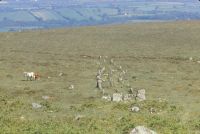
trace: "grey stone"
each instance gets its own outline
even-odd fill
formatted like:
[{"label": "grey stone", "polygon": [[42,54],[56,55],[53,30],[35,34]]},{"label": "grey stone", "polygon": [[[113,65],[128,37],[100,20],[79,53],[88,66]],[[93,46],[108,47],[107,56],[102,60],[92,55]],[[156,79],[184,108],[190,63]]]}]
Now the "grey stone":
[{"label": "grey stone", "polygon": [[122,93],[114,93],[113,96],[113,100],[114,102],[118,102],[123,101],[123,97]]},{"label": "grey stone", "polygon": [[157,134],[157,133],[143,126],[138,126],[134,128],[130,133],[131,134]]},{"label": "grey stone", "polygon": [[132,112],[139,112],[140,110],[140,108],[136,106],[133,106],[131,109]]},{"label": "grey stone", "polygon": [[104,96],[106,95],[102,96],[102,99],[107,101],[111,101],[112,99],[110,95],[106,96]]},{"label": "grey stone", "polygon": [[42,96],[42,99],[47,100],[51,98],[48,96]]},{"label": "grey stone", "polygon": [[145,93],[145,89],[141,89],[137,91],[136,100],[141,101],[142,101],[146,100]]},{"label": "grey stone", "polygon": [[62,71],[60,74],[59,72],[59,76],[63,76],[63,75]]},{"label": "grey stone", "polygon": [[32,103],[32,107],[35,109],[41,108],[43,106],[37,103]]},{"label": "grey stone", "polygon": [[75,120],[79,120],[85,116],[81,115],[76,115],[75,118]]},{"label": "grey stone", "polygon": [[123,98],[124,101],[129,101],[133,100],[135,96],[132,94],[125,94]]},{"label": "grey stone", "polygon": [[156,113],[156,110],[154,108],[150,108],[149,110],[151,114]]},{"label": "grey stone", "polygon": [[74,85],[71,85],[67,88],[71,90],[74,89]]}]

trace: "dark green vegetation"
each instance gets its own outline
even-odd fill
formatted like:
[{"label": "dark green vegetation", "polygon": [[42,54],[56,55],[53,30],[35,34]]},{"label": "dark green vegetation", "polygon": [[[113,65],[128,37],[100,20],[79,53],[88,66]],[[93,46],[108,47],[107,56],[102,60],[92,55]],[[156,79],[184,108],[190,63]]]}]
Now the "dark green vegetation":
[{"label": "dark green vegetation", "polygon": [[[136,126],[143,125],[161,134],[176,134],[200,133],[200,70],[200,64],[196,62],[200,59],[200,45],[198,44],[200,36],[200,22],[174,22],[172,23],[155,23],[128,25],[123,25],[92,27],[88,27],[69,29],[63,29],[40,31],[29,31],[17,33],[1,33],[0,36],[0,108],[0,133],[23,133],[27,134],[60,133],[72,133],[103,134],[107,133],[112,134],[118,134],[127,133]],[[146,88],[147,96],[147,101],[141,102],[119,103],[107,102],[101,101],[101,93],[95,88],[96,84],[95,77],[98,67],[97,63],[99,55],[106,56],[113,59],[124,68],[128,70],[128,79],[131,85],[135,89]],[[24,71],[33,71],[41,73],[41,79],[38,81],[24,81],[23,74]],[[130,108],[134,105],[139,106],[142,110],[138,113],[131,113]],[[44,106],[39,109],[33,109],[31,104],[34,102],[39,103]],[[50,99],[46,100],[41,99],[46,95],[50,96]],[[148,110],[155,108],[155,113],[151,114]],[[76,87],[72,89],[67,88],[72,84]],[[115,92],[108,88],[106,92]],[[189,57],[193,57],[193,61],[189,61]],[[59,76],[59,72],[63,72],[63,76]],[[124,92],[129,91],[124,88]]]}]

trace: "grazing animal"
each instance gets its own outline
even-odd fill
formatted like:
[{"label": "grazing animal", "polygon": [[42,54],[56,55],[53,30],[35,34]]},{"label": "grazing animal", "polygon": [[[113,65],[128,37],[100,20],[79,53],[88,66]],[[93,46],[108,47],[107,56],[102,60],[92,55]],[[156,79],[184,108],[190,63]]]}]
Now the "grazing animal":
[{"label": "grazing animal", "polygon": [[35,80],[40,79],[40,75],[37,73],[35,73]]},{"label": "grazing animal", "polygon": [[30,80],[30,81],[35,80],[39,77],[37,73],[37,75],[33,72],[24,72],[24,76],[27,81]]}]

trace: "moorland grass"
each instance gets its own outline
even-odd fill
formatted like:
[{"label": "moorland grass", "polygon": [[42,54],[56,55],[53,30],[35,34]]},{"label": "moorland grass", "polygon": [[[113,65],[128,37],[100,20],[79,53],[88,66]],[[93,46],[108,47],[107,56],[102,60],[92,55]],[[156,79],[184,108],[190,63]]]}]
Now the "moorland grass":
[{"label": "moorland grass", "polygon": [[[129,133],[131,129],[139,125],[143,125],[159,133],[166,134],[178,134],[199,133],[200,129],[199,111],[200,81],[199,63],[196,62],[200,59],[200,45],[198,45],[200,34],[199,35],[200,26],[198,21],[186,22],[148,23],[90,27],[75,28],[67,29],[43,30],[16,32],[0,33],[0,77],[1,81],[0,86],[0,133],[26,134],[61,133],[72,133],[103,134],[107,133],[112,134],[116,134]],[[124,69],[129,71],[126,78],[130,85],[134,89],[146,88],[146,94],[147,100],[143,102],[115,103],[102,101],[100,92],[96,87],[96,81],[95,77],[98,69],[98,58],[100,55],[109,57],[108,59],[113,58],[117,65],[121,65]],[[41,75],[41,79],[37,81],[24,81],[23,74],[24,71],[33,71],[37,72]],[[113,88],[105,87],[105,92],[108,94],[114,93],[116,88],[121,92],[128,93],[128,87],[122,87],[118,84]],[[137,113],[131,113],[130,108],[135,105],[139,106],[141,110]],[[39,109],[33,109],[31,103],[40,103],[43,107]],[[52,99],[46,100],[41,98],[46,95]],[[151,108],[155,108],[155,113],[149,113]],[[67,88],[72,84],[74,85],[74,89]],[[193,61],[189,61],[189,57],[193,57]],[[58,75],[62,72],[63,76]]]}]

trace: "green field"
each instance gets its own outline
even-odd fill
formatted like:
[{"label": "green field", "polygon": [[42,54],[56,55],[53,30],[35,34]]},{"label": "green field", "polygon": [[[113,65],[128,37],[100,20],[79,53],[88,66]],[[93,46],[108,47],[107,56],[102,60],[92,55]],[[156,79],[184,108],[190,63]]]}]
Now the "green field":
[{"label": "green field", "polygon": [[[200,65],[197,61],[200,61],[200,45],[198,44],[200,36],[200,21],[187,22],[140,23],[134,24],[100,26],[62,29],[42,30],[18,32],[0,33],[0,75],[0,133],[5,134],[103,134],[128,134],[134,126],[143,125],[155,131],[160,134],[200,134]],[[116,85],[111,88],[104,81],[103,86],[106,94],[111,94],[117,91],[119,92],[128,93],[130,86],[134,89],[146,89],[146,96],[147,100],[143,102],[134,101],[126,103],[105,102],[101,99],[102,93],[96,87],[96,74],[99,67],[99,56],[104,56],[106,61],[102,64],[108,67],[110,58],[114,59],[115,63],[127,71],[126,81],[131,85],[125,86],[116,81]],[[37,72],[41,75],[41,79],[36,81],[26,81],[23,76],[23,71],[33,71]],[[130,108],[135,105],[139,106],[141,110],[137,113],[130,112]],[[39,103],[43,107],[36,109],[32,108],[32,103]],[[49,100],[44,100],[41,96],[49,96]],[[156,109],[153,114],[148,111],[152,108]],[[75,89],[68,89],[73,84]],[[188,59],[193,56],[193,60]],[[64,75],[59,76],[60,72]]]},{"label": "green field", "polygon": [[79,8],[75,9],[75,10],[80,13],[83,17],[89,19],[87,20],[91,19],[96,21],[100,21],[102,19],[99,15],[99,12],[97,8]]},{"label": "green field", "polygon": [[61,9],[55,10],[58,12],[63,16],[66,18],[67,18],[71,20],[82,21],[88,19],[84,17],[77,13],[74,9],[67,8],[63,8]]},{"label": "green field", "polygon": [[36,10],[38,11],[33,11],[30,13],[34,14],[32,15],[43,20],[44,21],[52,20],[56,20],[63,21],[64,19],[64,18],[53,11],[49,10]]},{"label": "green field", "polygon": [[30,21],[36,21],[36,20],[32,15],[25,11],[18,11],[14,12],[9,12],[3,13],[5,12],[0,13],[0,21],[2,21],[6,19],[8,20],[17,21],[27,22]]},{"label": "green field", "polygon": [[118,13],[117,9],[111,8],[98,8],[100,9],[97,9],[101,11],[97,14],[102,15],[104,15],[105,14],[109,16],[119,15],[118,14]]}]

